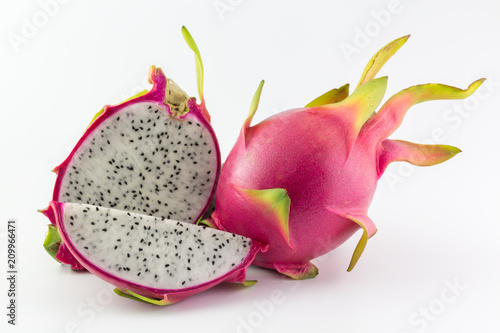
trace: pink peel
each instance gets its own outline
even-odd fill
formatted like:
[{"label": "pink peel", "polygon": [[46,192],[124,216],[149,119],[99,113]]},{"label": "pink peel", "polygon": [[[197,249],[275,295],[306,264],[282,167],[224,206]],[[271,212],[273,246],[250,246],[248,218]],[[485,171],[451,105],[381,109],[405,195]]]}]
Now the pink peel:
[{"label": "pink peel", "polygon": [[349,96],[349,84],[344,84],[346,85],[331,90],[318,97],[312,101],[308,103],[305,107],[309,107],[320,106],[330,104],[337,103],[343,100]]},{"label": "pink peel", "polygon": [[72,253],[68,248],[66,244],[63,242],[60,246],[56,256],[57,260],[62,263],[66,264],[70,266],[72,270],[77,271],[81,271],[86,269]]}]

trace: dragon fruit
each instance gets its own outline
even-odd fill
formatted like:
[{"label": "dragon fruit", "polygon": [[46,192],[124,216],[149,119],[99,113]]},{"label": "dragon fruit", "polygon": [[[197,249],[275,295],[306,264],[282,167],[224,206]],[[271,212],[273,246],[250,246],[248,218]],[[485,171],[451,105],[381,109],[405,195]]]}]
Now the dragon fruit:
[{"label": "dragon fruit", "polygon": [[115,292],[119,295],[157,305],[170,305],[223,282],[238,282],[248,285],[255,281],[245,281],[246,270],[259,250],[265,250],[265,246],[244,237],[210,228],[126,211],[85,204],[51,202],[49,208],[52,212],[64,243],[75,258],[88,270],[97,276],[116,286]]},{"label": "dragon fruit", "polygon": [[254,96],[250,110],[235,144],[223,166],[216,193],[216,208],[209,223],[217,228],[239,234],[269,245],[269,251],[257,255],[254,264],[275,270],[295,279],[313,278],[319,271],[309,260],[335,249],[361,228],[363,232],[348,267],[348,271],[352,270],[365,248],[367,241],[377,230],[367,213],[379,179],[392,161],[405,161],[418,166],[431,166],[447,160],[461,151],[457,148],[446,145],[424,145],[387,138],[400,126],[406,112],[411,106],[421,102],[440,99],[461,99],[469,96],[481,85],[484,79],[477,80],[464,90],[440,84],[427,84],[414,86],[401,91],[390,98],[375,112],[386,91],[387,77],[374,78],[384,63],[405,43],[409,36],[405,36],[388,44],[373,56],[366,67],[354,92],[348,97],[348,85],[327,92],[304,107],[281,112],[251,127],[251,121],[257,108],[263,85],[262,81]]},{"label": "dragon fruit", "polygon": [[[189,32],[183,27],[182,31],[186,41],[195,54],[199,93],[202,104],[197,104],[195,98],[190,97],[170,79],[166,78],[161,69],[152,66],[148,77],[153,86],[149,92],[145,91],[118,105],[105,107],[98,113],[65,161],[54,169],[57,175],[52,201],[81,203],[112,208],[169,219],[192,223],[196,223],[207,209],[215,192],[215,183],[220,171],[220,151],[215,134],[210,124],[210,117],[205,105],[203,94],[203,67],[199,51]],[[74,270],[84,269],[57,235],[53,210],[47,209],[42,211],[52,222],[44,245],[48,252],[59,261],[71,265]]]},{"label": "dragon fruit", "polygon": [[55,169],[57,178],[51,203],[42,212],[52,221],[44,245],[48,253],[60,262],[68,264],[75,270],[86,270],[116,286],[115,292],[121,296],[157,305],[173,304],[222,282],[239,282],[249,286],[255,281],[245,281],[246,270],[258,251],[265,251],[268,246],[234,234],[195,225],[209,207],[215,192],[215,184],[220,172],[220,151],[203,98],[203,67],[199,51],[189,32],[183,27],[182,32],[186,41],[195,54],[199,92],[201,104],[197,104],[158,68],[152,66],[149,77],[153,86],[150,92],[142,92],[117,106],[107,106],[97,114],[67,159]]}]

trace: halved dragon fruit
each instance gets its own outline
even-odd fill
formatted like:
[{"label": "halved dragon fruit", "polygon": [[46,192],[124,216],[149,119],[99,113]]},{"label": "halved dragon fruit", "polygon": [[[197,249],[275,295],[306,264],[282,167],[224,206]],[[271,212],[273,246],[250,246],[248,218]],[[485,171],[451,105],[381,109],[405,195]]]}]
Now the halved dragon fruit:
[{"label": "halved dragon fruit", "polygon": [[336,248],[361,228],[363,233],[350,262],[348,271],[354,267],[365,247],[368,239],[376,233],[376,227],[367,214],[378,180],[391,162],[404,161],[420,166],[436,165],[454,156],[461,150],[447,145],[422,145],[388,138],[400,125],[406,112],[412,105],[429,100],[446,99],[461,99],[470,96],[482,83],[484,79],[477,80],[464,90],[440,84],[429,84],[413,86],[394,95],[375,113],[386,91],[387,77],[374,79],[381,67],[407,40],[408,35],[386,45],[368,63],[354,92],[348,97],[348,85],[329,91],[304,107],[281,112],[254,126],[250,126],[258,104],[263,82],[255,94],[249,114],[244,123],[238,139],[223,166],[216,194],[216,208],[210,223],[218,228],[239,234],[270,245],[269,251],[256,256],[255,264],[276,270],[295,279],[311,278],[317,275],[318,269],[309,261]]},{"label": "halved dragon fruit", "polygon": [[247,238],[230,233],[192,224],[120,210],[86,204],[51,202],[49,208],[52,212],[64,243],[75,258],[89,271],[117,287],[115,291],[119,295],[158,305],[167,305],[172,304],[223,282],[236,282],[253,285],[253,281],[245,281],[246,270],[253,260],[257,252],[267,247]]},{"label": "halved dragon fruit", "polygon": [[[80,203],[112,208],[195,224],[209,206],[215,191],[215,184],[220,171],[220,151],[215,134],[210,124],[210,117],[205,105],[203,94],[203,67],[199,51],[189,32],[183,27],[182,31],[186,41],[195,54],[199,93],[202,104],[197,104],[195,98],[190,97],[171,80],[166,78],[162,70],[153,66],[148,76],[153,86],[150,92],[145,91],[118,105],[105,107],[96,116],[66,160],[54,170],[57,175],[52,201]],[[73,269],[83,269],[57,236],[55,227],[51,226],[45,245],[48,252],[61,262],[71,265]],[[41,211],[55,224],[51,208]]]}]

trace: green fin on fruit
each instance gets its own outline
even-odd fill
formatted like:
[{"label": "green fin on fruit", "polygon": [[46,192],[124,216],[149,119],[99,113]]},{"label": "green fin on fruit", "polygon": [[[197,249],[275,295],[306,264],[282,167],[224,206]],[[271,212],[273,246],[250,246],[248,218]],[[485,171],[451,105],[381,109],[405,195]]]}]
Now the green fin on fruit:
[{"label": "green fin on fruit", "polygon": [[318,275],[319,271],[317,267],[313,264],[309,262],[297,265],[293,264],[282,264],[284,265],[276,264],[272,265],[278,272],[291,278],[297,280],[302,280],[307,279],[314,278]]},{"label": "green fin on fruit", "polygon": [[43,245],[48,254],[57,261],[60,262],[56,257],[57,254],[59,250],[59,248],[62,242],[62,240],[56,226],[52,224],[48,224],[48,231],[44,242]]},{"label": "green fin on fruit", "polygon": [[238,191],[250,204],[259,206],[259,211],[266,215],[272,216],[271,220],[275,228],[280,234],[288,245],[293,248],[290,241],[289,228],[289,224],[288,226],[291,201],[285,189],[278,188],[259,190],[253,190],[237,188]]},{"label": "green fin on fruit", "polygon": [[249,112],[243,126],[244,129],[250,127],[252,119],[256,112],[260,101],[260,97],[262,92],[263,86],[265,82],[263,79],[259,84],[259,85],[256,91],[253,96]]},{"label": "green fin on fruit", "polygon": [[392,96],[370,120],[367,124],[365,133],[370,136],[370,140],[376,145],[380,143],[395,131],[400,125],[406,113],[410,107],[416,104],[427,101],[436,100],[463,99],[468,97],[479,88],[485,79],[479,79],[474,82],[466,89],[462,89],[442,84],[437,84],[433,83],[413,86],[403,90]]},{"label": "green fin on fruit", "polygon": [[354,222],[358,224],[363,230],[362,236],[357,245],[355,249],[349,265],[347,271],[351,271],[354,267],[358,261],[366,246],[367,240],[375,234],[377,230],[373,222],[369,217],[365,215],[361,215],[355,216],[346,215],[346,217],[350,219]]},{"label": "green fin on fruit", "polygon": [[382,77],[370,81],[358,88],[348,97],[344,100],[338,103],[325,106],[326,107],[338,108],[340,110],[346,110],[346,116],[351,118],[350,122],[352,123],[354,132],[357,134],[364,124],[372,115],[381,102],[387,89],[387,77]]},{"label": "green fin on fruit", "polygon": [[211,228],[216,229],[215,225],[213,223],[210,219],[200,219],[197,223],[197,225],[204,226]]},{"label": "green fin on fruit", "polygon": [[203,91],[204,79],[204,70],[201,55],[198,47],[193,38],[185,26],[184,25],[181,29],[183,37],[185,41],[190,48],[195,54],[196,68],[197,81],[197,85],[199,96],[201,100],[202,106],[205,103]]},{"label": "green fin on fruit", "polygon": [[335,114],[342,119],[342,123],[346,125],[341,130],[345,131],[338,134],[342,136],[343,141],[346,146],[345,150],[347,154],[346,158],[348,158],[357,139],[359,132],[367,120],[371,117],[383,98],[387,87],[387,77],[382,77],[370,81],[355,90],[352,94],[342,101],[337,103],[324,105],[306,109],[306,112],[319,115],[323,113],[330,113]]},{"label": "green fin on fruit", "polygon": [[407,35],[399,38],[389,43],[379,50],[369,61],[364,70],[358,83],[356,88],[360,87],[367,82],[375,78],[376,75],[383,66],[406,42],[411,35]]},{"label": "green fin on fruit", "polygon": [[246,146],[247,143],[246,130],[251,124],[252,119],[256,112],[257,111],[260,100],[260,98],[265,81],[263,80],[262,80],[253,96],[249,112],[246,119],[245,120],[242,129],[242,133],[244,140]]},{"label": "green fin on fruit", "polygon": [[243,285],[243,286],[247,287],[255,285],[258,281],[256,280],[246,280],[242,283]]},{"label": "green fin on fruit", "polygon": [[417,166],[432,166],[443,162],[453,157],[462,151],[458,148],[449,145],[431,144],[419,144],[401,140],[393,140],[387,139],[382,142],[381,146],[382,150],[379,154],[379,165],[378,170],[379,174],[383,173],[387,166],[394,161],[405,161]]},{"label": "green fin on fruit", "polygon": [[[387,61],[403,46],[411,35],[407,35],[399,38],[389,43],[379,50],[369,61],[364,69],[360,79],[356,87],[356,89],[367,82],[374,79],[376,75]],[[319,106],[339,102],[343,100],[348,96],[349,90],[349,83],[337,89],[333,89],[320,96],[306,105],[308,107]]]},{"label": "green fin on fruit", "polygon": [[366,246],[367,240],[373,236],[376,233],[377,229],[372,220],[368,216],[364,215],[352,215],[346,214],[345,217],[350,219],[357,224],[362,228],[363,232],[362,236],[357,245],[355,249],[349,265],[347,271],[351,271],[354,267],[358,261]]},{"label": "green fin on fruit", "polygon": [[122,290],[118,288],[115,288],[114,291],[117,295],[130,299],[141,302],[155,305],[159,306],[163,306],[170,305],[176,303],[171,301],[166,297],[163,299],[157,299],[145,297],[135,293],[127,289]]},{"label": "green fin on fruit", "polygon": [[327,209],[336,214],[352,221],[359,225],[362,229],[363,233],[355,249],[349,265],[347,271],[351,271],[354,267],[358,261],[366,246],[368,239],[372,237],[377,232],[377,228],[373,222],[366,214],[360,213],[340,213],[335,209],[328,207]]},{"label": "green fin on fruit", "polygon": [[305,107],[313,107],[318,106],[335,103],[339,102],[343,100],[348,97],[349,93],[349,84],[346,84],[342,86],[343,87],[333,89],[327,92],[308,103]]}]

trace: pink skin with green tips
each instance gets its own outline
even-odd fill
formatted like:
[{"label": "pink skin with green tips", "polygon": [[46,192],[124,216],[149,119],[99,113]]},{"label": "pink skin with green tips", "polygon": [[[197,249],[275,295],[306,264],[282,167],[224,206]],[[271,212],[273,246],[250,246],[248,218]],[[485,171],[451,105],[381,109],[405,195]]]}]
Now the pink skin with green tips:
[{"label": "pink skin with green tips", "polygon": [[386,45],[369,61],[353,94],[347,97],[348,86],[332,90],[317,98],[305,107],[281,112],[251,127],[251,120],[257,108],[262,88],[263,81],[254,96],[249,115],[245,121],[239,136],[222,169],[216,194],[216,208],[210,221],[215,227],[242,235],[270,245],[268,251],[257,255],[254,264],[276,270],[295,279],[311,278],[317,275],[318,269],[309,261],[338,247],[361,228],[363,232],[347,270],[352,270],[365,248],[368,239],[376,233],[376,227],[367,215],[378,181],[389,163],[396,161],[404,161],[420,166],[429,166],[444,162],[461,151],[457,148],[445,145],[422,145],[388,138],[400,125],[406,112],[411,106],[421,102],[439,99],[461,99],[469,96],[483,83],[483,79],[474,82],[465,90],[439,84],[429,84],[410,87],[394,95],[376,112],[386,90],[387,77],[375,78],[381,67],[408,40],[407,35]]}]

